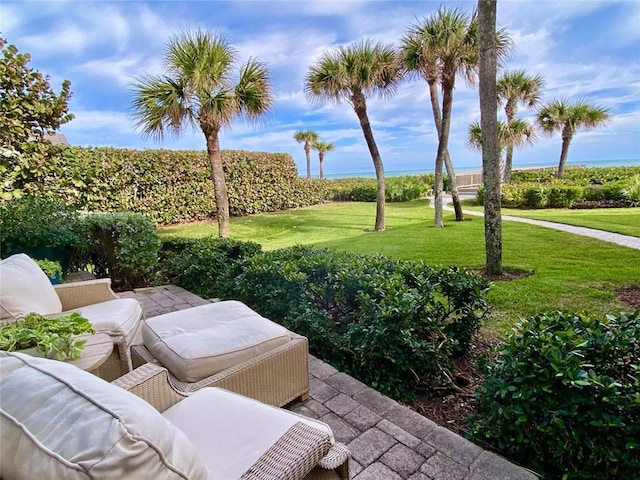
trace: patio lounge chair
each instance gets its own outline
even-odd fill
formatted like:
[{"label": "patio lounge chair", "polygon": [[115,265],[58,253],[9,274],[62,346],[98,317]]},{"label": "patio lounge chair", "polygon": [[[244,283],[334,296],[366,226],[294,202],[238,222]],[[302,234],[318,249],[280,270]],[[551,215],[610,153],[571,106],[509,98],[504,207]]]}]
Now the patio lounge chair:
[{"label": "patio lounge chair", "polygon": [[112,380],[132,370],[130,346],[139,338],[143,315],[140,303],[134,299],[120,298],[110,289],[110,279],[102,279],[53,285],[37,264],[27,254],[16,254],[0,261],[0,323],[14,321],[28,313],[35,313],[52,316],[73,311],[77,311],[91,322],[97,333],[106,333],[112,337],[115,347],[111,356],[95,373],[108,380]]},{"label": "patio lounge chair", "polygon": [[117,478],[146,479],[236,480],[282,479],[293,480],[348,480],[348,450],[334,441],[331,430],[326,424],[217,388],[204,388],[186,397],[170,387],[165,369],[154,365],[146,365],[129,373],[111,384],[66,363],[14,353],[0,352],[0,427],[2,434],[0,445],[1,476],[5,480],[23,478],[54,479]]}]

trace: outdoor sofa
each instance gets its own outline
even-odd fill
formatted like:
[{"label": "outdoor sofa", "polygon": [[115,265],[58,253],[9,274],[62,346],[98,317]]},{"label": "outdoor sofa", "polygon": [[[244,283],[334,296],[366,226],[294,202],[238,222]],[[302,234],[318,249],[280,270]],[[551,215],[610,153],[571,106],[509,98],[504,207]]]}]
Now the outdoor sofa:
[{"label": "outdoor sofa", "polygon": [[111,383],[66,363],[17,353],[0,352],[0,428],[2,435],[0,446],[0,476],[5,480],[31,478],[46,479],[127,478],[133,479],[248,480],[268,479],[307,480],[348,480],[349,454],[345,446],[335,442],[330,428],[324,423],[217,388],[203,388],[190,395],[181,394],[170,386],[165,368],[148,364]]}]

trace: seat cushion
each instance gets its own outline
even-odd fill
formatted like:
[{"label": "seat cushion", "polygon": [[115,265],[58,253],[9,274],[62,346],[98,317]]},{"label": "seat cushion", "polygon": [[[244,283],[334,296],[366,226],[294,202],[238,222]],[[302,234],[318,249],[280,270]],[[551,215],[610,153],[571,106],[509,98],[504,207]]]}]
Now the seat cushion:
[{"label": "seat cushion", "polygon": [[128,338],[136,333],[142,317],[142,308],[140,304],[137,300],[130,298],[120,298],[82,307],[75,309],[83,316],[88,319],[98,333],[105,333],[111,336],[122,336]]},{"label": "seat cushion", "polygon": [[193,446],[183,433],[145,401],[131,393],[66,363],[13,353],[0,352],[0,428],[2,435],[0,449],[3,480],[24,479],[83,479],[96,478],[207,479],[206,466]]},{"label": "seat cushion", "polygon": [[142,326],[142,336],[144,344],[156,359],[181,381],[188,382],[195,382],[262,354],[288,342],[290,338],[289,330],[261,316],[241,302],[235,301],[224,301],[183,310],[147,319]]},{"label": "seat cushion", "polygon": [[45,315],[58,313],[62,312],[62,306],[59,298],[48,277],[27,254],[19,253],[0,261],[0,320],[10,320],[31,312]]},{"label": "seat cushion", "polygon": [[326,433],[332,445],[334,441],[330,427],[324,423],[221,389],[208,387],[201,389],[163,412],[163,416],[169,420],[187,436],[206,464],[211,479],[238,479],[290,428],[299,421]]}]

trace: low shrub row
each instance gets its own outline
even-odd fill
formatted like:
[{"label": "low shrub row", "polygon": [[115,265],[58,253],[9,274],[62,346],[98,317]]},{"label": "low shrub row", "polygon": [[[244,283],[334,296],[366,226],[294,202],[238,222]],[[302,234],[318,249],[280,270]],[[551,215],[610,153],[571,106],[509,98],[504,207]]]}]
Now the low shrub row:
[{"label": "low shrub row", "polygon": [[555,312],[538,315],[519,324],[500,349],[496,363],[485,365],[485,381],[478,391],[477,414],[469,421],[471,439],[482,444],[487,443],[502,454],[532,468],[547,478],[632,479],[640,472],[640,340],[640,310],[631,315],[623,313],[599,319],[569,313]]},{"label": "low shrub row", "polygon": [[[627,179],[635,175],[640,175],[640,166],[622,166],[618,167],[597,167],[585,168],[575,167],[566,169],[563,176],[563,182],[569,184],[585,186],[590,185],[603,185],[608,183]],[[549,183],[555,180],[556,168],[550,168],[546,169],[514,170],[511,175],[511,183],[527,183],[531,182],[542,183]]]},{"label": "low shrub row", "polygon": [[[636,206],[640,204],[640,175],[599,185],[592,184],[585,186],[571,184],[561,181],[555,180],[548,183],[516,182],[510,182],[502,185],[502,206],[510,208],[572,208],[576,205],[586,205],[582,202],[600,202],[595,205],[607,205],[612,201],[614,205],[631,206]],[[482,186],[478,189],[477,200],[480,204],[484,204],[484,190]]]},{"label": "low shrub row", "polygon": [[489,283],[477,276],[454,268],[432,269],[419,263],[396,261],[380,256],[367,256],[303,247],[295,247],[269,252],[260,252],[259,246],[214,238],[194,240],[170,240],[163,245],[161,266],[163,274],[180,285],[206,297],[236,298],[262,314],[309,338],[311,352],[384,393],[399,399],[410,400],[420,391],[432,387],[453,388],[453,357],[467,352],[487,308],[486,299]]},{"label": "low shrub row", "polygon": [[[385,197],[386,201],[395,202],[400,202],[409,201],[421,198],[427,195],[432,191],[434,183],[433,175],[429,174],[410,176],[387,177],[385,180]],[[348,178],[346,179],[337,179],[329,181],[332,194],[333,201],[346,201],[375,202],[377,198],[377,181],[373,178]]]}]

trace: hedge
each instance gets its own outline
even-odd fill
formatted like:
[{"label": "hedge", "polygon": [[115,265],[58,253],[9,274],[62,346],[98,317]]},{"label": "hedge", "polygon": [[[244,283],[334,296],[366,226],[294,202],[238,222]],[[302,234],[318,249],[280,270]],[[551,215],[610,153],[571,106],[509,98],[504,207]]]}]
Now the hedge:
[{"label": "hedge", "polygon": [[[126,211],[146,214],[155,224],[163,224],[210,219],[215,216],[215,203],[207,153],[199,151],[141,150],[52,146],[47,157],[3,159],[3,166],[15,173],[5,179],[11,183],[11,190],[16,193],[55,197],[79,209],[93,211]],[[294,160],[287,154],[225,150],[222,154],[230,203],[230,213],[235,216],[268,211],[274,211],[319,203],[330,197],[327,181],[299,179]]]}]

